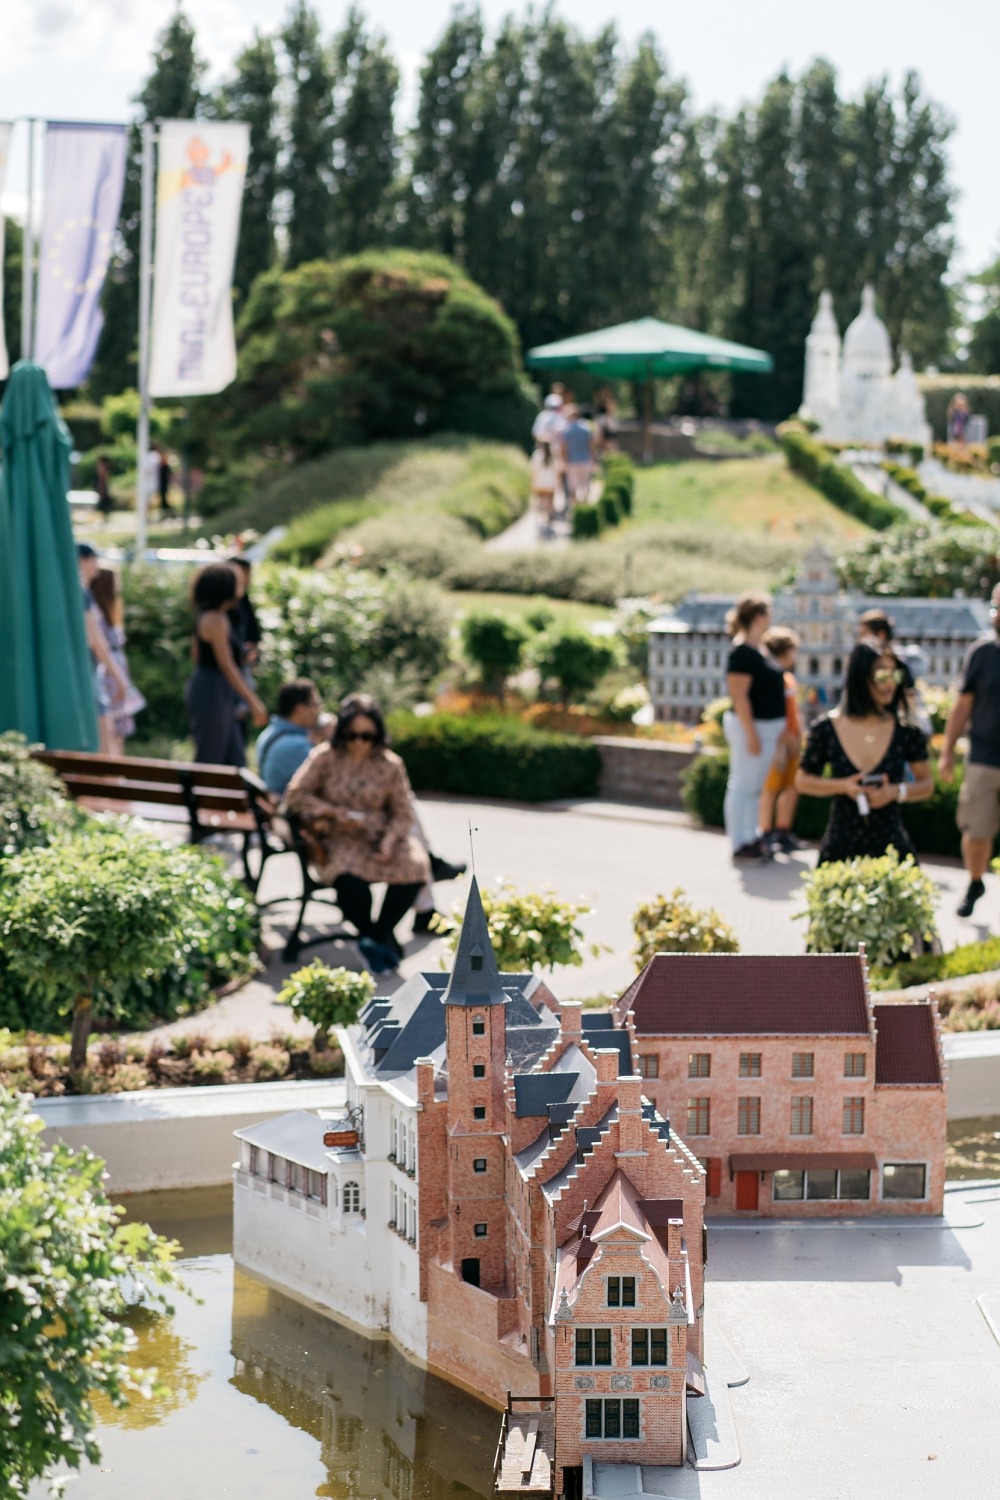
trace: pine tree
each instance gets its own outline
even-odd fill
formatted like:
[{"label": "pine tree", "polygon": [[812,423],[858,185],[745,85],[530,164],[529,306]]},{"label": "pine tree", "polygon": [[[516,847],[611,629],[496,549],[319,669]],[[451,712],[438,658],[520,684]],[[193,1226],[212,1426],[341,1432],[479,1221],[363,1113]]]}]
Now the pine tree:
[{"label": "pine tree", "polygon": [[303,0],[297,0],[281,33],[290,83],[290,104],[287,123],[288,153],[284,175],[290,203],[287,227],[287,265],[291,268],[308,261],[326,258],[330,246],[331,122],[333,77],[330,62],[322,41],[318,19]]},{"label": "pine tree", "polygon": [[240,231],[234,281],[240,301],[245,298],[255,278],[273,264],[275,257],[275,199],[279,184],[278,161],[277,107],[278,69],[272,40],[255,32],[253,42],[235,59],[235,76],[218,91],[215,102],[216,112],[220,118],[242,121],[250,126],[249,160],[241,212]]},{"label": "pine tree", "polygon": [[334,255],[343,255],[386,244],[392,223],[398,151],[393,110],[400,80],[399,70],[389,52],[385,37],[368,34],[362,14],[352,7],[333,46],[333,194],[331,238]]},{"label": "pine tree", "polygon": [[136,371],[139,301],[138,285],[141,206],[141,124],[162,119],[193,119],[203,112],[204,101],[201,85],[206,66],[197,53],[195,30],[183,11],[177,10],[158,36],[154,48],[151,73],[134,101],[138,106],[137,120],[130,129],[125,184],[118,228],[119,244],[110,266],[103,299],[105,325],[88,384],[89,391],[97,397],[137,383]]}]

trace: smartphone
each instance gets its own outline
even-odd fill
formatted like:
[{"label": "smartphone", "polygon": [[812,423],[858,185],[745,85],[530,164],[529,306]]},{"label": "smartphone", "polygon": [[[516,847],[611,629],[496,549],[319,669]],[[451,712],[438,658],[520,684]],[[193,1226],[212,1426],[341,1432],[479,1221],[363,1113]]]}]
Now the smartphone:
[{"label": "smartphone", "polygon": [[862,776],[860,783],[861,786],[881,786],[885,779],[883,774],[869,773]]}]

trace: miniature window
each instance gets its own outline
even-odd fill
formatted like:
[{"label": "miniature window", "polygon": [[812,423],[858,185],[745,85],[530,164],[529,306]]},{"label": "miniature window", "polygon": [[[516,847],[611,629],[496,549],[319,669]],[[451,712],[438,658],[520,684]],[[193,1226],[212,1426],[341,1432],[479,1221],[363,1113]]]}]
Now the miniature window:
[{"label": "miniature window", "polygon": [[845,1097],[843,1105],[843,1124],[842,1128],[844,1134],[863,1134],[865,1126],[864,1121],[864,1097]]},{"label": "miniature window", "polygon": [[706,1078],[710,1076],[711,1068],[711,1055],[706,1053],[691,1053],[688,1059],[688,1077]]},{"label": "miniature window", "polygon": [[761,1077],[761,1053],[741,1053],[739,1059],[739,1077]]},{"label": "miniature window", "polygon": [[472,1024],[472,1031],[473,1035],[481,1036],[485,1034],[485,1021],[481,1019],[475,1019]]},{"label": "miniature window", "polygon": [[870,1174],[868,1170],[852,1169],[839,1172],[838,1198],[842,1199],[867,1201],[870,1196]]},{"label": "miniature window", "polygon": [[577,1328],[575,1338],[575,1361],[577,1365],[611,1366],[611,1356],[611,1328]]},{"label": "miniature window", "polygon": [[811,1200],[823,1200],[836,1198],[837,1192],[837,1174],[835,1170],[823,1169],[808,1170],[806,1185],[806,1199]]},{"label": "miniature window", "polygon": [[485,1173],[487,1170],[487,1160],[484,1158],[475,1158],[473,1164],[473,1169],[475,1173]]},{"label": "miniature window", "polygon": [[269,1157],[269,1166],[268,1175],[271,1182],[282,1186],[286,1185],[286,1170],[287,1164],[284,1159],[272,1153]]},{"label": "miniature window", "polygon": [[473,1106],[473,1119],[481,1121],[486,1119],[486,1107],[482,1105]]},{"label": "miniature window", "polygon": [[246,1168],[251,1175],[258,1175],[259,1159],[259,1148],[244,1141],[243,1145],[244,1163]]},{"label": "miniature window", "polygon": [[354,1181],[349,1181],[344,1185],[343,1194],[343,1208],[346,1213],[356,1213],[360,1212],[361,1205],[359,1184]]},{"label": "miniature window", "polygon": [[887,1163],[883,1166],[882,1177],[882,1199],[923,1199],[926,1195],[926,1165],[921,1163],[911,1164]]},{"label": "miniature window", "polygon": [[306,1179],[306,1168],[298,1163],[290,1163],[289,1170],[289,1180],[288,1185],[291,1191],[305,1197]]},{"label": "miniature window", "polygon": [[477,972],[482,971],[483,967],[483,958],[481,954],[476,953],[471,955],[470,964],[470,970]]},{"label": "miniature window", "polygon": [[632,1328],[632,1354],[631,1361],[633,1366],[661,1365],[666,1366],[668,1362],[667,1353],[667,1328]]},{"label": "miniature window", "polygon": [[326,1204],[327,1199],[327,1178],[325,1173],[309,1170],[307,1176],[307,1194],[310,1199]]},{"label": "miniature window", "polygon": [[791,1100],[791,1110],[790,1133],[794,1135],[811,1135],[813,1131],[813,1098],[808,1096],[793,1096]]},{"label": "miniature window", "polygon": [[814,1078],[814,1053],[792,1053],[792,1078]]},{"label": "miniature window", "polygon": [[389,1227],[396,1228],[399,1218],[399,1194],[397,1185],[394,1181],[390,1186],[390,1214]]},{"label": "miniature window", "polygon": [[607,1306],[612,1307],[634,1307],[636,1303],[636,1277],[628,1276],[623,1277],[613,1276],[607,1279]]},{"label": "miniature window", "polygon": [[620,1438],[639,1438],[639,1400],[633,1398],[621,1400],[587,1400],[585,1414],[585,1437],[592,1438],[618,1439]]},{"label": "miniature window", "polygon": [[486,1069],[485,1064],[479,1063],[475,1063],[473,1066],[473,1077],[477,1079],[481,1079],[485,1077],[486,1073]]},{"label": "miniature window", "polygon": [[487,1222],[477,1222],[474,1226],[474,1236],[478,1238],[482,1238],[487,1236],[488,1230]]},{"label": "miniature window", "polygon": [[743,1136],[760,1134],[760,1099],[758,1095],[751,1097],[740,1097],[738,1101],[738,1134]]},{"label": "miniature window", "polygon": [[710,1101],[706,1096],[697,1098],[689,1098],[687,1102],[687,1135],[692,1136],[702,1136],[710,1134]]},{"label": "miniature window", "polygon": [[391,1137],[390,1159],[394,1161],[398,1159],[399,1149],[399,1123],[394,1113],[391,1118],[390,1139]]},{"label": "miniature window", "polygon": [[848,1078],[862,1078],[866,1076],[866,1056],[864,1052],[857,1053],[846,1053],[844,1057],[844,1076]]},{"label": "miniature window", "polygon": [[802,1200],[805,1195],[805,1173],[801,1171],[785,1170],[774,1170],[772,1184],[772,1196],[775,1201],[783,1201]]},{"label": "miniature window", "polygon": [[659,1075],[659,1058],[657,1054],[640,1054],[638,1058],[638,1072],[641,1077],[656,1079]]}]

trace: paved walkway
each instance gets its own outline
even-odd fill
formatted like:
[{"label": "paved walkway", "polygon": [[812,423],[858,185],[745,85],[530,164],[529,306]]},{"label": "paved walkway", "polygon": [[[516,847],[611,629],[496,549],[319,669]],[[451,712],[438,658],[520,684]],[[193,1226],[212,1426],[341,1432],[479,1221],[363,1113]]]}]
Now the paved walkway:
[{"label": "paved walkway", "polygon": [[[804,947],[804,923],[794,918],[801,905],[801,875],[815,863],[810,850],[764,867],[734,867],[723,834],[694,828],[686,815],[597,801],[538,806],[438,797],[421,800],[422,816],[433,848],[449,859],[469,860],[471,822],[478,876],[484,888],[505,877],[521,890],[553,889],[561,898],[586,901],[595,911],[581,922],[588,942],[603,945],[598,956],[587,955],[581,968],[558,968],[552,984],[558,997],[587,999],[616,996],[633,977],[631,914],[641,902],[680,886],[697,906],[714,906],[735,929],[744,952],[796,953]],[[274,1025],[288,1030],[292,1015],[273,998],[290,969],[279,958],[292,906],[282,906],[267,913],[264,936],[273,956],[263,976],[209,1009],[170,1028],[225,1034],[242,1031],[266,1037]],[[939,923],[945,947],[987,936],[997,917],[998,884],[991,881],[974,921],[961,921],[952,913],[966,881],[958,863],[925,860],[924,866],[941,888]],[[408,942],[400,978],[380,980],[380,988],[387,993],[414,972],[441,967],[441,941],[423,937]],[[296,889],[297,869],[289,855],[270,861],[261,899]],[[355,946],[347,943],[309,949],[302,962],[319,953],[327,962],[363,967]],[[440,908],[464,900],[466,879],[436,889]],[[315,908],[318,923],[332,914]]]}]

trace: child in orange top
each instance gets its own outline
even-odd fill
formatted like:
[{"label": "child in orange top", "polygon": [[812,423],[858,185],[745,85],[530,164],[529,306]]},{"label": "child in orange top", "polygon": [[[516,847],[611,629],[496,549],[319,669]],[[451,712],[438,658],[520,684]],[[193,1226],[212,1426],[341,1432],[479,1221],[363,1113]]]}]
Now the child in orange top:
[{"label": "child in orange top", "polygon": [[775,626],[764,635],[762,645],[773,660],[782,668],[785,688],[786,725],[762,791],[759,812],[759,825],[772,850],[789,853],[802,848],[802,843],[792,831],[798,796],[794,784],[801,750],[802,732],[798,699],[798,686],[794,673],[799,638],[793,630]]}]

